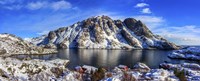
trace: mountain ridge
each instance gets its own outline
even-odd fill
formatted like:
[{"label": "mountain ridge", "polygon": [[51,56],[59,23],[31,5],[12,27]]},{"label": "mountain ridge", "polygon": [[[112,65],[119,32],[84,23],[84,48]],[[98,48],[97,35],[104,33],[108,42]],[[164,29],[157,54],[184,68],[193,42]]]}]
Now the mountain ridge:
[{"label": "mountain ridge", "polygon": [[57,53],[57,50],[53,49],[44,49],[43,47],[39,47],[29,43],[30,42],[25,41],[19,37],[16,36],[11,34],[3,33],[5,34],[0,34],[0,56],[8,56],[18,54],[46,54],[53,53]]},{"label": "mountain ridge", "polygon": [[[50,31],[46,37],[43,36],[41,37],[31,39],[30,41],[39,46],[42,46],[48,48],[86,48],[115,49],[166,49],[177,49],[180,47],[170,42],[158,35],[154,35],[148,28],[145,24],[140,21],[133,18],[127,18],[123,21],[119,20],[114,20],[107,16],[102,15],[104,16],[99,16],[91,17],[87,19],[80,22],[78,22],[70,26],[59,28],[56,30]],[[37,40],[41,42],[36,43],[33,41]]]}]

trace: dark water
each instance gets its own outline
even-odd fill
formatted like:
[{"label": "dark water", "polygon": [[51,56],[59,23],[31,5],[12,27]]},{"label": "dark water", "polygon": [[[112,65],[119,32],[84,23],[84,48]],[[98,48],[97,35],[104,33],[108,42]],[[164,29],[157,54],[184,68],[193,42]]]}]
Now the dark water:
[{"label": "dark water", "polygon": [[140,62],[147,64],[150,68],[158,68],[160,63],[168,62],[173,63],[179,63],[190,62],[194,62],[192,61],[187,60],[169,59],[167,56],[167,54],[171,53],[173,51],[159,50],[107,50],[89,49],[67,49],[63,50],[59,50],[59,52],[58,54],[42,55],[30,55],[32,56],[23,55],[13,56],[20,59],[21,57],[21,59],[29,57],[35,59],[42,59],[46,60],[55,59],[57,58],[70,60],[69,66],[67,67],[72,68],[73,68],[78,65],[91,65],[97,67],[103,67],[112,68],[120,64],[129,66],[131,69],[135,63]]}]

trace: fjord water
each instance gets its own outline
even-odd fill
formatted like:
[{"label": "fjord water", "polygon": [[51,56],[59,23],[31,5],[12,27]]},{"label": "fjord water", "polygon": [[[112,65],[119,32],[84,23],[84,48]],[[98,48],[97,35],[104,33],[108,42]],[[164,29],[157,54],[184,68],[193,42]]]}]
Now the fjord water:
[{"label": "fjord water", "polygon": [[58,54],[40,55],[33,55],[29,56],[25,55],[22,55],[14,56],[20,59],[29,57],[35,59],[42,59],[46,60],[55,59],[57,58],[70,60],[70,62],[68,66],[69,68],[73,68],[78,65],[89,65],[97,67],[99,67],[114,68],[115,66],[122,65],[126,65],[130,67],[131,69],[135,63],[140,62],[147,64],[150,68],[158,68],[160,63],[168,62],[173,63],[178,63],[191,62],[193,61],[185,60],[171,59],[167,57],[168,54],[172,52],[172,50],[112,50],[94,49],[62,49],[61,51],[60,49]]}]

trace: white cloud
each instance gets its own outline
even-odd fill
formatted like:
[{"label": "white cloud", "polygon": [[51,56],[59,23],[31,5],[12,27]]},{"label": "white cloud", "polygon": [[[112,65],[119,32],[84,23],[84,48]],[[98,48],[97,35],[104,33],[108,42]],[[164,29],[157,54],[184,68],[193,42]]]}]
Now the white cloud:
[{"label": "white cloud", "polygon": [[135,5],[136,8],[140,8],[149,6],[149,4],[145,3],[139,3]]},{"label": "white cloud", "polygon": [[72,7],[70,3],[66,1],[60,1],[52,3],[52,5],[51,5],[54,10],[64,9],[68,9]]},{"label": "white cloud", "polygon": [[150,9],[151,8],[146,8],[142,9],[141,13],[146,14],[151,14],[152,13]]},{"label": "white cloud", "polygon": [[2,5],[7,4],[11,4],[17,2],[17,0],[0,0],[0,4],[4,4]]},{"label": "white cloud", "polygon": [[151,14],[152,13],[149,7],[149,4],[145,3],[139,3],[135,5],[135,8],[142,8],[141,11],[141,13],[146,14]]},{"label": "white cloud", "polygon": [[4,6],[5,9],[12,10],[18,10],[22,8],[24,6],[20,5],[14,5],[10,6]]},{"label": "white cloud", "polygon": [[46,30],[38,33],[36,34],[40,35],[45,35],[49,33],[50,32]]},{"label": "white cloud", "polygon": [[57,10],[65,9],[68,9],[72,7],[71,3],[68,2],[63,0],[64,1],[50,2],[45,1],[47,2],[43,1],[42,3],[41,1],[29,3],[27,4],[27,8],[31,10],[35,10],[44,8],[48,9],[46,8],[50,9]]},{"label": "white cloud", "polygon": [[169,32],[169,34],[161,34],[160,35],[169,40],[172,42],[176,43],[174,44],[183,45],[200,45],[200,40],[199,36],[198,36],[191,34],[190,35],[184,34],[177,34],[179,33],[175,34],[170,34],[172,32]]},{"label": "white cloud", "polygon": [[[160,31],[165,34],[168,34],[166,33],[171,32],[175,34],[175,33],[188,34],[188,35],[191,34],[196,34],[196,35],[200,34],[200,32],[197,31],[200,30],[200,28],[194,25],[187,25],[185,26],[176,26],[172,27],[174,26],[169,27],[165,27],[159,30]],[[165,30],[162,29],[166,28],[165,29]]]},{"label": "white cloud", "polygon": [[49,4],[46,2],[32,2],[27,4],[27,8],[31,10],[35,10],[43,8],[47,6]]},{"label": "white cloud", "polygon": [[20,4],[23,3],[21,1],[23,0],[0,0],[0,3],[1,7],[0,8],[2,8],[10,10],[18,10],[22,8],[24,6]]},{"label": "white cloud", "polygon": [[[39,1],[35,2],[31,2],[24,4],[23,1],[25,0],[0,0],[0,4],[2,4],[2,8],[12,10],[17,10],[22,8],[27,9],[33,10],[44,9],[60,10],[68,9],[72,8],[72,7],[71,3],[63,0],[59,1],[53,1],[51,2],[47,0]],[[8,4],[10,5],[7,5]]]},{"label": "white cloud", "polygon": [[158,28],[156,31],[156,33],[162,36],[171,41],[175,42],[176,44],[183,45],[200,45],[200,36],[199,38],[200,32],[197,31],[200,30],[200,28],[196,26],[192,25],[185,25],[187,26],[173,27],[166,27]]},{"label": "white cloud", "polygon": [[158,23],[166,21],[161,17],[153,16],[140,15],[138,16],[132,16],[135,18],[144,22],[148,22],[147,23],[149,22],[154,23]]}]

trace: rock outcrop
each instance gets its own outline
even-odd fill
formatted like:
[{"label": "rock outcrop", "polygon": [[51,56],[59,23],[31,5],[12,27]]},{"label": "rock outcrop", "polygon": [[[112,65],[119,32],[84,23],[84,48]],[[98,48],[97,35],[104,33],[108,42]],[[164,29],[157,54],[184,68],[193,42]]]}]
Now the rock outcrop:
[{"label": "rock outcrop", "polygon": [[[94,48],[113,49],[122,49],[126,48],[137,49],[176,49],[180,48],[176,45],[157,35],[155,35],[148,29],[146,25],[139,20],[137,20],[133,18],[128,18],[123,21],[119,20],[112,20],[110,17],[106,16],[98,16],[96,17],[92,17],[87,19],[80,22],[78,22],[70,26],[57,29],[57,30],[52,31],[51,30],[47,36],[40,40],[38,41],[42,41],[36,44],[39,45],[46,47],[53,48]],[[37,39],[32,39],[32,41],[36,40]]]},{"label": "rock outcrop", "polygon": [[169,70],[173,70],[175,75],[182,81],[199,81],[200,79],[200,65],[195,63],[190,63],[176,64],[167,63],[164,63],[160,64],[161,67]]},{"label": "rock outcrop", "polygon": [[200,48],[198,47],[188,47],[178,50],[176,50],[172,53],[168,55],[170,58],[181,59],[194,60],[200,61]]},{"label": "rock outcrop", "polygon": [[36,59],[24,60],[19,60],[14,58],[10,58],[8,57],[4,58],[0,57],[0,80],[3,81],[51,81],[53,80],[60,81],[64,80],[69,81],[73,80],[78,81],[73,75],[77,74],[76,73],[68,70],[66,67],[67,63],[68,65],[69,60],[63,60],[59,59],[49,60],[48,61]]},{"label": "rock outcrop", "polygon": [[35,46],[35,45],[25,41],[22,39],[13,35],[9,34],[0,34],[0,56],[7,56],[15,54],[45,54],[50,53],[54,53],[58,52],[54,49],[43,49],[45,48]]}]

